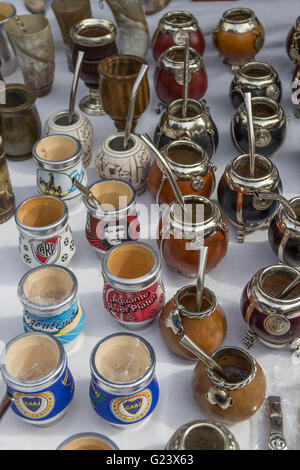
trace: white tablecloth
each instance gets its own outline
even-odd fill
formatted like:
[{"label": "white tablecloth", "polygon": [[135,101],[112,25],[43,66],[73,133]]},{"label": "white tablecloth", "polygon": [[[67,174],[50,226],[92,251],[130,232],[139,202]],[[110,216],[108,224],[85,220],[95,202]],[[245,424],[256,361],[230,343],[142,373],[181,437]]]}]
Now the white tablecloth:
[{"label": "white tablecloth", "polygon": [[[124,330],[105,312],[102,301],[102,283],[100,262],[84,237],[86,210],[82,207],[70,217],[70,223],[77,245],[77,251],[70,267],[78,278],[80,298],[86,313],[86,323],[79,347],[69,354],[69,365],[75,380],[75,394],[70,410],[62,421],[52,427],[41,429],[23,422],[9,410],[0,424],[0,449],[54,449],[66,438],[75,433],[87,431],[100,432],[110,437],[122,449],[163,449],[168,439],[179,426],[191,420],[205,418],[199,409],[192,394],[191,379],[194,364],[180,359],[169,351],[160,336],[157,320],[139,333],[153,345],[157,359],[156,373],[160,388],[159,403],[150,421],[140,430],[127,431],[115,428],[100,419],[91,407],[88,394],[90,381],[89,360],[91,351],[96,342],[107,335]],[[278,72],[283,84],[282,107],[291,117],[286,141],[273,160],[281,174],[284,195],[290,198],[299,193],[300,160],[299,155],[299,123],[293,114],[290,87],[292,65],[285,51],[285,42],[288,31],[299,13],[298,0],[269,0],[200,2],[173,0],[164,11],[147,18],[151,35],[163,13],[169,10],[189,10],[196,16],[206,39],[204,61],[208,75],[208,89],[205,97],[219,131],[220,141],[214,161],[218,168],[216,174],[218,181],[223,173],[226,163],[239,154],[231,142],[229,127],[233,109],[229,101],[228,92],[232,76],[212,46],[211,31],[217,24],[224,10],[233,6],[243,6],[253,8],[266,29],[266,42],[256,59],[271,63]],[[224,344],[242,347],[241,339],[246,330],[240,311],[239,303],[242,289],[253,274],[263,267],[278,262],[269,246],[266,230],[248,235],[244,244],[237,244],[235,231],[230,229],[231,240],[226,257],[206,278],[206,285],[214,291],[227,316],[228,332]],[[257,343],[251,352],[264,369],[267,379],[267,394],[281,394],[288,443],[290,448],[300,448],[300,438],[298,418],[299,404],[299,366],[292,364],[290,352],[286,350],[274,350]],[[22,332],[22,308],[17,295],[17,284],[27,269],[18,254],[18,235],[13,218],[0,227],[0,340],[6,342]],[[47,14],[52,28],[56,51],[56,66],[54,86],[50,95],[37,100],[37,106],[43,123],[55,111],[67,107],[72,76],[68,69],[60,32],[51,8]],[[265,449],[267,442],[267,415],[265,404],[251,420],[230,427],[242,449]],[[21,163],[8,162],[17,204],[29,196],[37,194],[35,165],[32,159]],[[149,77],[152,88],[150,105],[139,121],[137,131],[153,134],[158,118],[153,111],[158,101],[153,86],[154,61],[150,49],[146,57],[150,65]],[[95,150],[105,137],[116,131],[112,122],[107,116],[91,118],[95,133]],[[162,272],[167,298],[171,298],[180,287],[189,284],[188,280],[170,272],[165,265]],[[114,19],[107,3],[102,11],[98,8],[98,0],[92,0],[93,16]],[[93,160],[87,172],[89,183],[96,181],[98,177]],[[7,82],[22,82],[22,76],[20,70],[7,78]],[[76,102],[88,91],[80,80]],[[26,12],[22,0],[14,0],[18,14]],[[148,204],[152,202],[149,194],[144,194],[138,200]],[[4,381],[0,378],[0,397],[5,391]],[[142,226],[146,228],[149,221],[142,219]],[[155,248],[156,240],[147,240]]]}]

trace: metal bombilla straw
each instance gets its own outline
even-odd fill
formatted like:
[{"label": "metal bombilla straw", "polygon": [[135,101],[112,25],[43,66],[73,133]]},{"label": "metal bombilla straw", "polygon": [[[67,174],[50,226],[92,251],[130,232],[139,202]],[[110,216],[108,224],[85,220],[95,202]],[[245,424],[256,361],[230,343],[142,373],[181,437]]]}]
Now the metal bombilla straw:
[{"label": "metal bombilla straw", "polygon": [[139,136],[141,139],[149,148],[155,155],[162,164],[167,174],[169,181],[171,185],[177,201],[181,208],[183,212],[187,217],[191,218],[186,206],[182,195],[176,180],[168,163],[156,147],[150,137],[146,133]]},{"label": "metal bombilla straw", "polygon": [[84,55],[84,51],[78,51],[75,69],[73,79],[69,103],[69,108],[68,119],[69,125],[71,125],[73,121],[74,112],[75,106],[75,102],[79,76],[82,65]]},{"label": "metal bombilla straw", "polygon": [[99,202],[88,188],[80,183],[74,176],[72,179],[72,181],[73,185],[78,189],[79,189],[85,198],[97,209],[101,209]]},{"label": "metal bombilla straw", "polygon": [[208,247],[204,246],[200,249],[199,254],[198,274],[196,282],[196,308],[198,312],[202,312],[201,311],[203,296],[204,284],[207,259],[208,251]]},{"label": "metal bombilla straw", "polygon": [[281,194],[275,193],[268,191],[255,191],[254,193],[255,197],[259,198],[260,199],[272,200],[276,200],[280,202],[284,207],[290,216],[292,218],[296,220],[298,219],[297,215],[293,209],[289,201],[283,196]]},{"label": "metal bombilla straw", "polygon": [[187,118],[187,105],[188,101],[189,81],[189,35],[187,35],[184,53],[184,77],[183,92],[182,113],[183,118]]},{"label": "metal bombilla straw", "polygon": [[172,329],[173,333],[177,336],[182,336],[179,342],[183,347],[193,354],[207,365],[211,369],[215,370],[224,380],[230,381],[230,376],[212,357],[207,354],[186,335],[184,333],[181,323],[181,319],[178,310],[171,310],[165,318],[165,323],[166,327]]},{"label": "metal bombilla straw", "polygon": [[129,138],[132,126],[132,123],[134,112],[135,103],[138,89],[143,78],[149,67],[148,64],[142,64],[132,89],[129,105],[128,111],[126,119],[124,138],[123,145],[124,150],[126,150],[128,145]]},{"label": "metal bombilla straw", "polygon": [[250,173],[252,178],[256,177],[255,176],[255,137],[253,123],[252,112],[252,108],[251,93],[249,92],[245,92],[244,95],[244,99],[247,117],[248,136],[249,146],[249,155]]}]

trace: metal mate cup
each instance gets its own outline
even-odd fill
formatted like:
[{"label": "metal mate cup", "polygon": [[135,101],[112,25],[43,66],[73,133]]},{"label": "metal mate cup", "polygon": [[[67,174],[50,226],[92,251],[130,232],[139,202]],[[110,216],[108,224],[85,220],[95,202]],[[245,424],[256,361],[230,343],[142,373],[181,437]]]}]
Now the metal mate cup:
[{"label": "metal mate cup", "polygon": [[50,265],[32,269],[23,276],[18,285],[18,296],[24,308],[23,313],[23,324],[25,332],[36,331],[44,332],[54,336],[63,344],[72,343],[78,336],[84,327],[85,315],[78,297],[78,282],[76,277],[68,268]]},{"label": "metal mate cup", "polygon": [[136,191],[129,183],[116,179],[106,179],[93,184],[88,188],[99,203],[99,207],[97,209],[89,199],[84,198],[84,203],[87,210],[86,229],[85,231],[87,240],[94,249],[97,255],[101,258],[113,247],[122,243],[129,241],[137,241],[139,238],[140,227],[138,217],[136,211]]},{"label": "metal mate cup", "polygon": [[62,199],[67,205],[70,210],[77,208],[82,201],[82,195],[78,189],[73,185],[72,178],[76,178],[82,185],[87,185],[87,177],[83,163],[82,145],[78,139],[70,135],[60,134],[53,134],[39,139],[35,144],[33,148],[33,157],[37,165],[37,184],[39,193],[47,195],[55,196]]},{"label": "metal mate cup", "polygon": [[103,295],[104,306],[108,313],[120,323],[124,328],[135,330],[144,328],[149,325],[160,312],[163,307],[165,299],[164,288],[161,278],[161,265],[158,253],[145,243],[137,242],[126,242],[121,245],[111,248],[105,256],[102,262],[102,272],[104,280]]},{"label": "metal mate cup", "polygon": [[44,333],[33,332],[21,334],[13,339],[6,345],[3,362],[0,366],[1,373],[7,386],[7,393],[11,400],[11,409],[15,414],[28,423],[40,426],[48,426],[56,423],[63,418],[68,409],[74,394],[74,381],[72,375],[67,366],[67,356],[61,343],[55,338]]},{"label": "metal mate cup", "polygon": [[169,440],[165,448],[167,450],[240,450],[237,441],[231,432],[224,426],[218,422],[207,420],[196,420],[185,424],[176,430]]},{"label": "metal mate cup", "polygon": [[116,333],[103,339],[96,344],[91,354],[90,363],[91,374],[90,397],[93,408],[100,417],[111,424],[119,427],[126,428],[136,425],[149,417],[153,412],[158,402],[159,392],[158,384],[155,375],[155,354],[151,345],[142,337],[129,333]]},{"label": "metal mate cup", "polygon": [[21,203],[16,210],[15,220],[17,228],[19,232],[19,251],[23,262],[30,268],[52,264],[68,266],[75,252],[76,247],[71,230],[68,223],[68,210],[66,204],[61,200],[53,196],[32,196]]}]

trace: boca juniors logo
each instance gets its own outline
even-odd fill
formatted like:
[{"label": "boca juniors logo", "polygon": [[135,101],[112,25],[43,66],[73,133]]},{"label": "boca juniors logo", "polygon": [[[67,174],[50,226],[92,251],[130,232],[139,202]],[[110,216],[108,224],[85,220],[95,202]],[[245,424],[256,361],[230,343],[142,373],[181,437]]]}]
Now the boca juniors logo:
[{"label": "boca juniors logo", "polygon": [[126,422],[131,422],[136,421],[142,419],[146,415],[150,408],[152,401],[152,396],[150,391],[147,389],[137,394],[129,397],[123,397],[116,399],[111,402],[111,410],[116,417],[120,420]]},{"label": "boca juniors logo", "polygon": [[30,244],[32,249],[32,252],[35,258],[39,263],[43,265],[48,264],[54,264],[57,260],[60,254],[61,248],[60,237],[56,236],[46,240],[30,240]]},{"label": "boca juniors logo", "polygon": [[29,418],[36,419],[42,418],[49,414],[53,408],[55,403],[55,398],[53,394],[49,392],[44,392],[40,394],[32,394],[14,393],[14,402],[16,406],[20,413]]}]

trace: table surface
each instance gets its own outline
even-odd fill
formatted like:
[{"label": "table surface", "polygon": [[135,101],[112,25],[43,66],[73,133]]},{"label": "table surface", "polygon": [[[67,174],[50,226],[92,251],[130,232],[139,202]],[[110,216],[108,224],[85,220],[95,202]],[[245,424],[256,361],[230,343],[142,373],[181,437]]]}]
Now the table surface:
[{"label": "table surface", "polygon": [[[86,212],[82,205],[70,218],[70,223],[77,246],[77,250],[70,267],[78,278],[80,298],[86,313],[86,324],[77,347],[69,353],[69,366],[75,380],[75,395],[70,409],[62,421],[52,427],[40,428],[24,423],[11,410],[4,416],[0,428],[0,449],[55,449],[64,439],[77,432],[98,432],[108,436],[122,449],[162,449],[175,430],[189,420],[206,419],[199,409],[192,394],[191,377],[195,364],[179,358],[171,353],[161,339],[157,320],[139,334],[149,341],[154,348],[157,360],[156,373],[160,389],[159,403],[150,421],[139,430],[120,430],[101,420],[92,409],[88,394],[90,378],[89,361],[91,350],[98,340],[110,334],[125,330],[105,312],[102,299],[101,263],[86,240],[84,232]],[[208,76],[208,89],[205,96],[219,132],[220,142],[213,161],[217,166],[216,178],[218,182],[227,163],[239,154],[230,138],[230,119],[234,111],[227,95],[232,77],[228,67],[223,64],[212,44],[211,33],[225,10],[233,6],[252,7],[266,29],[266,42],[256,59],[272,64],[278,72],[283,84],[282,107],[290,117],[287,139],[273,159],[281,175],[284,195],[289,198],[299,194],[300,161],[299,156],[299,123],[294,116],[290,89],[292,66],[285,49],[286,36],[299,13],[297,0],[270,0],[199,2],[172,0],[165,10],[147,18],[151,37],[162,14],[169,10],[189,10],[195,15],[206,38],[204,61]],[[276,264],[277,260],[268,243],[266,230],[247,235],[245,244],[237,244],[235,231],[230,227],[230,243],[226,256],[219,265],[206,276],[206,286],[214,291],[227,316],[228,330],[224,345],[242,346],[241,340],[247,329],[242,318],[239,305],[242,289],[255,272],[265,266]],[[273,350],[257,343],[251,351],[264,370],[267,380],[267,395],[281,395],[288,448],[300,449],[299,416],[299,368],[288,350]],[[13,218],[0,227],[0,339],[2,345],[22,332],[22,307],[17,295],[17,284],[27,270],[18,253],[18,234]],[[54,37],[56,66],[54,83],[51,94],[36,101],[43,124],[53,111],[68,107],[72,76],[68,69],[65,52],[56,20],[51,9],[47,13]],[[268,429],[265,403],[252,419],[230,427],[242,449],[266,449]],[[11,179],[17,204],[29,196],[37,194],[35,165],[32,159],[24,162],[8,162]],[[137,131],[153,134],[159,117],[153,112],[158,102],[153,86],[154,61],[149,49],[146,58],[150,64],[149,77],[152,92],[149,107],[139,120]],[[116,131],[109,117],[90,117],[95,133],[95,151],[103,139]],[[162,274],[168,300],[178,289],[191,282],[163,266]],[[93,17],[114,19],[107,3],[101,11],[97,0],[92,0]],[[93,159],[87,171],[89,183],[99,180]],[[18,69],[14,74],[6,78],[7,82],[24,82]],[[141,219],[143,238],[149,226],[158,222]],[[153,202],[148,193],[144,193],[137,202],[149,205]],[[14,0],[18,14],[26,12],[22,0]],[[87,90],[80,80],[77,95],[77,103]],[[5,391],[4,381],[0,378],[0,397]],[[156,240],[146,240],[151,246],[156,247]],[[216,201],[216,191],[211,198]]]}]

